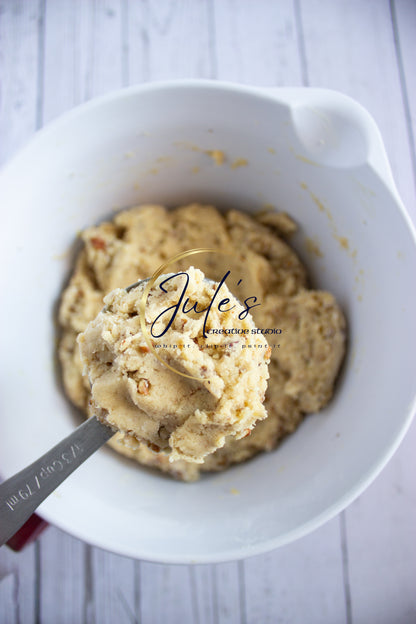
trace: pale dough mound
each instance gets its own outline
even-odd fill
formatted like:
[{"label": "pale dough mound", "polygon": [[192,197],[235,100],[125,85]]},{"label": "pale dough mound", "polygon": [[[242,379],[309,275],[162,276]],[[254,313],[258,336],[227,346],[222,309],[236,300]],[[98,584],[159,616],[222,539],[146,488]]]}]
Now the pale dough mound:
[{"label": "pale dough mound", "polygon": [[232,295],[225,284],[207,281],[201,271],[190,266],[186,273],[161,275],[148,293],[144,316],[147,342],[141,325],[140,306],[146,286],[145,282],[128,291],[116,289],[104,298],[105,307],[78,337],[82,362],[91,384],[92,408],[99,418],[124,435],[127,446],[136,441],[144,443],[154,451],[169,451],[171,461],[181,459],[202,464],[205,457],[224,445],[226,436],[239,439],[249,434],[256,421],[266,419],[267,413],[263,404],[266,392],[271,349],[263,337],[251,331],[256,329],[249,313]]},{"label": "pale dough mound", "polygon": [[[211,206],[193,204],[172,210],[156,205],[146,205],[119,212],[113,221],[89,228],[82,233],[83,248],[78,256],[74,273],[62,297],[59,314],[62,330],[59,351],[65,390],[72,401],[89,415],[90,384],[87,376],[82,375],[83,368],[76,339],[103,307],[103,297],[112,290],[125,287],[154,273],[168,258],[192,248],[206,247],[229,251],[229,255],[207,253],[192,257],[192,261],[208,278],[219,281],[227,270],[232,270],[226,285],[242,303],[247,297],[256,296],[261,305],[250,311],[258,328],[282,328],[282,335],[266,337],[272,348],[268,387],[264,404],[268,414],[267,418],[257,423],[250,435],[239,440],[227,436],[224,446],[206,457],[203,465],[181,460],[170,462],[167,456],[155,453],[142,443],[135,450],[117,442],[123,434],[116,434],[110,443],[113,448],[143,464],[155,467],[180,479],[190,481],[198,478],[200,471],[222,470],[234,463],[246,460],[260,451],[273,449],[282,438],[296,429],[306,413],[322,409],[331,398],[334,383],[345,353],[345,319],[333,296],[328,293],[308,289],[305,269],[284,238],[295,230],[296,226],[286,214],[263,214],[256,218],[235,210],[221,213]],[[173,267],[173,271],[185,270],[191,262],[184,260]]]}]

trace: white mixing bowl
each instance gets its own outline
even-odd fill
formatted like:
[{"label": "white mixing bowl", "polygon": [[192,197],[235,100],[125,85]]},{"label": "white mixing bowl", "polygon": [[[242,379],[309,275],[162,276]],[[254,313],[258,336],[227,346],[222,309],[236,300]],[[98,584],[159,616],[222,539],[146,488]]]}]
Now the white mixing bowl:
[{"label": "white mixing bowl", "polygon": [[[113,210],[146,202],[159,202],[174,206],[191,200],[254,210],[268,203],[291,214],[300,227],[292,242],[310,270],[314,285],[332,291],[348,318],[349,340],[347,357],[331,404],[319,414],[308,416],[302,426],[275,451],[192,484],[178,482],[141,468],[103,448],[85,464],[38,509],[44,518],[88,542],[125,555],[161,562],[212,562],[240,558],[269,550],[304,535],[341,511],[374,479],[398,446],[411,420],[415,405],[416,367],[416,254],[415,235],[395,187],[379,131],[369,114],[357,103],[334,91],[307,89],[263,89],[210,82],[177,82],[145,85],[115,93],[75,109],[44,129],[7,165],[0,177],[2,220],[0,253],[2,267],[0,473],[7,478],[71,432],[77,420],[56,379],[54,316],[60,291],[70,272],[76,232],[113,214]],[[222,149],[227,160],[220,166],[208,152]]]}]

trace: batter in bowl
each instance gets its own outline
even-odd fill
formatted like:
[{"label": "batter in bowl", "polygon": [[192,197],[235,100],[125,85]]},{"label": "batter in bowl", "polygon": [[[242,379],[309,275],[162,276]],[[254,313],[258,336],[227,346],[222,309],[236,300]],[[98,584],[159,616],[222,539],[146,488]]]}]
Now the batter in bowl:
[{"label": "batter in bowl", "polygon": [[[281,334],[263,334],[271,347],[270,377],[264,405],[268,415],[264,420],[259,420],[250,435],[240,439],[230,436],[225,437],[225,445],[206,457],[202,464],[181,459],[171,462],[167,455],[154,453],[146,444],[138,444],[132,448],[123,443],[124,434],[116,434],[110,444],[117,450],[143,464],[155,467],[180,479],[189,481],[197,479],[202,471],[216,471],[248,459],[260,451],[271,451],[285,435],[293,433],[306,414],[323,408],[331,398],[335,381],[345,353],[345,318],[331,293],[308,289],[306,270],[285,239],[297,227],[286,214],[266,214],[255,218],[235,209],[222,214],[212,206],[193,204],[172,210],[156,205],[146,205],[119,212],[113,220],[87,229],[81,235],[83,247],[77,259],[74,272],[61,300],[59,318],[62,329],[59,350],[64,386],[69,398],[87,414],[92,413],[89,404],[91,394],[88,376],[84,376],[77,337],[97,315],[103,307],[103,297],[109,292],[150,276],[168,259],[187,250],[200,247],[227,250],[227,254],[201,254],[191,260],[210,279],[218,281],[230,270],[227,286],[239,301],[255,296],[260,304],[250,311],[256,326],[261,329],[281,329]],[[188,268],[189,260],[184,259],[171,268],[176,272]]]},{"label": "batter in bowl", "polygon": [[[130,290],[116,289],[104,298],[105,307],[78,337],[82,362],[91,384],[92,408],[97,417],[122,434],[126,445],[141,442],[157,453],[161,450],[170,453],[170,461],[181,459],[202,464],[205,457],[224,445],[226,437],[239,439],[249,434],[257,421],[267,417],[264,403],[271,349],[264,338],[258,334],[248,310],[235,299],[224,283],[208,282],[201,271],[190,267],[186,272],[160,276],[147,295],[145,281]],[[146,294],[146,304],[139,308]]]}]

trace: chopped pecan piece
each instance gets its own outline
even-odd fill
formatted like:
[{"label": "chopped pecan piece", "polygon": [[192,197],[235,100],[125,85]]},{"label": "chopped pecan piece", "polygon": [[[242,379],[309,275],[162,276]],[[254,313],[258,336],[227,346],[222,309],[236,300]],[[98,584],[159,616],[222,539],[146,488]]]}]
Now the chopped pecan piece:
[{"label": "chopped pecan piece", "polygon": [[140,378],[137,384],[137,388],[139,393],[144,395],[148,395],[149,394],[150,384],[149,380],[145,378]]},{"label": "chopped pecan piece", "polygon": [[92,237],[90,240],[91,243],[94,248],[98,250],[105,250],[106,248],[106,243],[102,238],[98,237]]}]

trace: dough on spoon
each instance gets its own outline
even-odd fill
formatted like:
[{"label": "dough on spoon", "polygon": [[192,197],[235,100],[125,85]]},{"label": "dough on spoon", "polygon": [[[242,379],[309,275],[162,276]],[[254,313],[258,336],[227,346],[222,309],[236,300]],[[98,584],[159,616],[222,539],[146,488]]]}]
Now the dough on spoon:
[{"label": "dough on spoon", "polygon": [[94,411],[99,418],[124,435],[124,443],[131,446],[144,441],[151,450],[168,452],[171,461],[182,459],[201,464],[205,457],[224,445],[226,437],[238,439],[248,435],[257,422],[268,417],[263,403],[266,391],[271,350],[266,341],[256,330],[254,323],[246,308],[231,294],[226,285],[207,281],[200,270],[190,267],[187,271],[160,276],[148,295],[145,310],[145,325],[148,341],[143,333],[140,320],[139,307],[146,285],[142,283],[132,290],[116,289],[104,298],[106,306],[78,337],[82,362],[89,377]]}]

